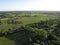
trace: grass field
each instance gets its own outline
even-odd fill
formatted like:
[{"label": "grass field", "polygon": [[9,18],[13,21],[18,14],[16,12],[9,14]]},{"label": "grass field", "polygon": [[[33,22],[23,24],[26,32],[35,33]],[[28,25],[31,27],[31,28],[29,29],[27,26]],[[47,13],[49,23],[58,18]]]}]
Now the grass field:
[{"label": "grass field", "polygon": [[0,37],[0,45],[15,45],[13,40],[10,40],[4,37]]},{"label": "grass field", "polygon": [[[41,21],[52,20],[56,18],[55,16],[48,16],[45,14],[40,14],[38,15],[36,16],[38,17],[22,17],[14,16],[13,19],[17,21],[21,22],[23,23],[17,24],[7,24],[7,20],[11,19],[9,18],[4,18],[0,19],[3,24],[1,25],[0,26],[0,32],[4,32],[3,33],[8,31],[8,29],[11,29],[15,26],[24,26],[28,24],[36,23]],[[14,40],[10,40],[5,37],[0,37],[0,45],[15,45],[15,44]],[[36,45],[40,45],[38,44],[33,44]],[[18,35],[17,33],[14,37],[17,35]],[[11,35],[11,37],[12,37],[12,36]]]},{"label": "grass field", "polygon": [[[23,26],[28,24],[35,23],[42,21],[51,20],[51,19],[55,19],[57,17],[51,16],[46,17],[48,16],[46,15],[42,14],[44,15],[41,14],[36,17],[14,17],[14,20],[16,20],[23,23],[19,24],[16,24],[16,26]],[[0,32],[1,30],[5,31],[3,32],[8,31],[9,28],[13,29],[11,28],[15,25],[13,24],[7,24],[7,20],[11,19],[9,18],[2,18],[4,19],[0,19],[1,20],[3,24],[1,25],[0,26]],[[16,18],[18,19],[15,19]]]}]

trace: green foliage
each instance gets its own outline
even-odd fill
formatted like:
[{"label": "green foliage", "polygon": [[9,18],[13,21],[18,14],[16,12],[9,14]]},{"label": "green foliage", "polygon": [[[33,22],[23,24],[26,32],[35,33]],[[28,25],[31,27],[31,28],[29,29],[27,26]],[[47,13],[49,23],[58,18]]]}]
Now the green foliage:
[{"label": "green foliage", "polygon": [[[39,14],[35,14],[35,15],[31,16],[31,14],[28,13],[7,13],[5,14],[6,18],[2,18],[0,19],[0,23],[1,25],[0,25],[0,32],[1,34],[4,34],[0,37],[0,45],[47,45],[48,44],[48,45],[60,45],[60,33],[59,33],[60,32],[59,24],[60,24],[60,21],[59,20],[57,21],[55,16],[49,16],[45,14],[41,14],[39,13]],[[10,22],[11,20],[13,23]],[[14,30],[14,27],[15,27],[15,30]],[[32,25],[31,27],[30,25]],[[12,20],[13,19],[13,20]],[[9,23],[8,23],[9,22]],[[2,24],[1,23],[2,23]],[[57,29],[56,29],[57,28]]]}]

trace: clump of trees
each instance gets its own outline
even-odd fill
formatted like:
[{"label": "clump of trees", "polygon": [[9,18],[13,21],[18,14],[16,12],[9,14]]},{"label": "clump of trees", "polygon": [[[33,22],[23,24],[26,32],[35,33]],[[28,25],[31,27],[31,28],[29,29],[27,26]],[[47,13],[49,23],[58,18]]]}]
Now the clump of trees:
[{"label": "clump of trees", "polygon": [[10,19],[6,21],[8,22],[6,23],[11,24],[21,24],[22,22],[12,19]]},{"label": "clump of trees", "polygon": [[[11,29],[8,29],[8,31],[4,33],[0,32],[0,36],[4,36],[10,39],[12,39],[16,41],[16,45],[21,45],[19,44],[24,45],[34,45],[34,43],[36,43],[40,45],[60,45],[60,21],[58,20],[49,20],[47,21],[41,21],[37,23],[29,24],[25,26],[15,26]],[[13,22],[13,21],[12,20],[12,22]],[[13,30],[13,31],[12,32],[12,30]]]},{"label": "clump of trees", "polygon": [[0,24],[1,26],[2,22],[0,19]]}]

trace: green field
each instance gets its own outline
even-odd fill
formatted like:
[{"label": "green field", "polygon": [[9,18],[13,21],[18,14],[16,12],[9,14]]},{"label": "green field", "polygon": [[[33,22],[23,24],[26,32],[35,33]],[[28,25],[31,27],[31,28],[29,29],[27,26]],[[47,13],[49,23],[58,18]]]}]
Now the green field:
[{"label": "green field", "polygon": [[[48,18],[46,14],[39,14],[41,15],[37,15],[37,17],[16,17],[16,16],[12,18],[15,20],[19,22],[23,22],[19,24],[16,24],[16,26],[24,26],[28,24],[37,23],[37,22],[49,20],[57,18],[54,16],[48,16]],[[1,19],[0,19],[3,24],[1,25],[0,26],[0,31],[2,30],[5,31],[3,32],[8,31],[8,29],[13,27],[15,24],[7,24],[7,20],[10,20],[10,18],[3,18]]]},{"label": "green field", "polygon": [[[0,20],[2,24],[0,25],[0,32],[5,33],[9,31],[9,29],[11,29],[11,31],[15,31],[13,29],[14,26],[24,26],[24,27],[29,24],[37,23],[41,21],[49,21],[49,20],[55,20],[56,19],[56,17],[52,15],[51,17],[50,15],[46,15],[46,14],[36,14],[36,17],[31,16],[31,17],[25,17],[25,15],[22,14],[15,15],[15,14],[6,15],[7,18],[2,18]],[[19,40],[21,40],[21,42],[23,42],[24,43],[25,41],[28,41],[28,37],[30,40],[31,34],[30,33],[18,32],[18,33],[12,34],[8,36],[8,38],[4,36],[0,37],[0,45],[17,45],[17,44],[15,44],[17,40],[19,39]],[[16,24],[7,24],[7,22],[8,20],[13,20],[19,22],[19,23]],[[39,31],[38,32],[36,28],[32,28],[32,29],[36,29],[37,32],[36,33],[40,34],[40,32],[42,32],[42,34],[46,31],[42,32],[43,31],[43,29],[42,30],[40,29],[40,32]],[[34,43],[33,45],[39,45],[40,44]],[[21,16],[23,15],[24,17]],[[47,34],[47,32],[45,34]],[[20,38],[17,37],[20,37]],[[28,36],[28,35],[30,35]],[[20,22],[21,22],[21,23]],[[28,28],[28,27],[27,27]],[[33,30],[32,30],[33,31]],[[35,30],[34,30],[35,31]],[[18,39],[17,38],[18,38]],[[18,44],[19,45],[19,44]],[[22,44],[21,45],[22,45]]]}]

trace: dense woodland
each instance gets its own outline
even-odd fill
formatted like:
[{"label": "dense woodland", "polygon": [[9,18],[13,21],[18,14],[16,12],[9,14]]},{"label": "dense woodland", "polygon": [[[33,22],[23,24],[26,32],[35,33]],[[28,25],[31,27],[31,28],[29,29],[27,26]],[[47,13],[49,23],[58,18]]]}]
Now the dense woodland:
[{"label": "dense woodland", "polygon": [[[19,11],[21,12],[0,12],[0,45],[60,45],[60,20],[59,16],[56,16],[60,13],[56,13],[56,12],[52,14],[51,12],[45,13],[47,12],[23,12]],[[57,15],[54,15],[55,14]]]}]

